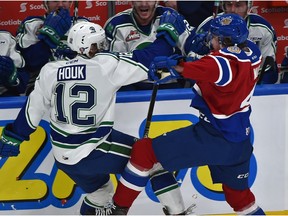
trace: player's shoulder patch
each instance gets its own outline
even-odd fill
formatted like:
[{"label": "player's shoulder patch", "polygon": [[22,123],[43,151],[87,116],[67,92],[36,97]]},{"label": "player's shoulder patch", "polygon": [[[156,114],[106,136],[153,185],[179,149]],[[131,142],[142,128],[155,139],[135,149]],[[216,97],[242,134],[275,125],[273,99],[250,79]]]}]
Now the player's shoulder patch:
[{"label": "player's shoulder patch", "polygon": [[229,46],[231,47],[227,47],[227,51],[228,51],[232,53],[238,54],[242,51],[241,50],[239,47],[235,46]]}]

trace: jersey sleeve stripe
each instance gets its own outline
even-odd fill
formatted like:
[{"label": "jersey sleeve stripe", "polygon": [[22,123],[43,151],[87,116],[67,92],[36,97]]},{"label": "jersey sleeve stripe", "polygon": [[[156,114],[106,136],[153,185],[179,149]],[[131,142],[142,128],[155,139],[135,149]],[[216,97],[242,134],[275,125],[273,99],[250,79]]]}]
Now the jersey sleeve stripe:
[{"label": "jersey sleeve stripe", "polygon": [[225,86],[229,84],[231,82],[232,78],[232,71],[228,60],[225,58],[218,56],[217,57],[213,56],[213,57],[216,62],[218,66],[219,72],[219,77],[215,84],[219,86]]}]

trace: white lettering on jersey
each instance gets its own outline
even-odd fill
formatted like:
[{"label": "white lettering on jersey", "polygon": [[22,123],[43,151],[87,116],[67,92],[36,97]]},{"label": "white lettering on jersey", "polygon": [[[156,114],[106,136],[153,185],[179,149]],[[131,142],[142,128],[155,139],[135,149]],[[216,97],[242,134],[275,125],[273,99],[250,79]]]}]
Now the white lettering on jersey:
[{"label": "white lettering on jersey", "polygon": [[72,66],[68,66],[59,68],[57,74],[57,79],[58,81],[71,80],[85,80],[86,78],[86,65],[76,65]]}]

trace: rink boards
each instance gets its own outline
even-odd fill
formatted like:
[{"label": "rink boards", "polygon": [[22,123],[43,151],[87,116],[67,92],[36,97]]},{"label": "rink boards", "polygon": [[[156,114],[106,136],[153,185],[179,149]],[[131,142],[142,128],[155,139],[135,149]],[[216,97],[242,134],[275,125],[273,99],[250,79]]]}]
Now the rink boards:
[{"label": "rink boards", "polygon": [[[84,193],[70,178],[56,168],[51,150],[50,140],[46,132],[50,132],[47,115],[29,141],[21,144],[21,153],[17,158],[0,159],[0,213],[9,215],[16,214],[45,214],[50,215],[54,214],[79,215],[79,209]],[[253,128],[252,142],[254,147],[254,151],[251,161],[251,172],[249,178],[249,184],[256,196],[257,202],[267,212],[288,210],[288,137],[287,133],[288,125],[288,85],[282,84],[280,85],[265,85],[257,86],[251,102],[252,106],[251,120]],[[197,214],[222,214],[234,213],[224,200],[224,196],[220,184],[212,184],[207,166],[179,170],[177,177],[187,206],[194,202],[198,206],[193,213]],[[192,93],[191,89],[179,89],[175,90],[159,90],[153,115],[150,136],[153,137],[170,130],[196,123],[198,119],[198,111],[190,107]],[[136,92],[118,93],[117,100],[115,122],[115,128],[135,136],[142,136],[150,98],[152,91],[140,91]],[[135,202],[129,214],[146,215],[163,214],[160,206],[152,191],[149,183]],[[14,98],[0,98],[0,132],[5,124],[14,120],[27,97],[16,97]],[[117,176],[110,175],[116,187]]]}]

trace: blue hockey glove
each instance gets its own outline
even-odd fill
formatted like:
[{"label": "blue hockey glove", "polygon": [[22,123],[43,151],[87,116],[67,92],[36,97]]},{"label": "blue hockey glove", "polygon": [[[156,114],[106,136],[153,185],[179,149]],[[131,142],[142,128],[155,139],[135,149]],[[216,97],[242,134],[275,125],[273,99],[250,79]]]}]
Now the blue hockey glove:
[{"label": "blue hockey glove", "polygon": [[196,53],[200,55],[205,55],[211,52],[209,51],[211,50],[209,46],[209,42],[208,33],[199,33],[201,34],[196,34],[190,39],[189,40],[189,44],[187,44],[188,49],[187,47],[186,49],[190,50],[186,53],[193,51],[192,52]]},{"label": "blue hockey glove", "polygon": [[179,35],[180,35],[185,31],[186,27],[186,25],[184,17],[180,14],[178,12],[174,11],[172,13],[169,11],[165,11],[161,17],[160,19],[159,28],[158,26],[156,37],[158,38],[163,37],[170,45],[174,47],[178,41],[179,39]]},{"label": "blue hockey glove", "polygon": [[10,57],[6,56],[0,56],[0,85],[9,86],[17,85],[17,70],[12,59]]},{"label": "blue hockey glove", "polygon": [[71,17],[68,9],[66,9],[60,8],[59,10],[52,12],[47,16],[41,29],[39,29],[39,33],[38,37],[40,40],[44,40],[51,48],[56,48],[56,47],[60,42],[60,40],[70,28],[71,26]]},{"label": "blue hockey glove", "polygon": [[184,60],[184,57],[176,54],[169,57],[165,56],[159,56],[154,58],[150,65],[148,75],[149,80],[155,81],[158,83],[164,83],[170,80],[174,79],[178,79],[182,77],[173,67],[179,64],[179,62]]},{"label": "blue hockey glove", "polygon": [[67,57],[67,58],[72,59],[77,56],[77,52],[73,51],[69,46],[61,42],[60,43],[57,47],[55,52],[54,55],[57,59],[63,59]]},{"label": "blue hockey glove", "polygon": [[7,124],[4,128],[1,135],[0,140],[0,156],[3,157],[17,156],[20,152],[19,150],[19,146],[25,139],[22,137],[16,134],[12,131],[12,124]]}]

